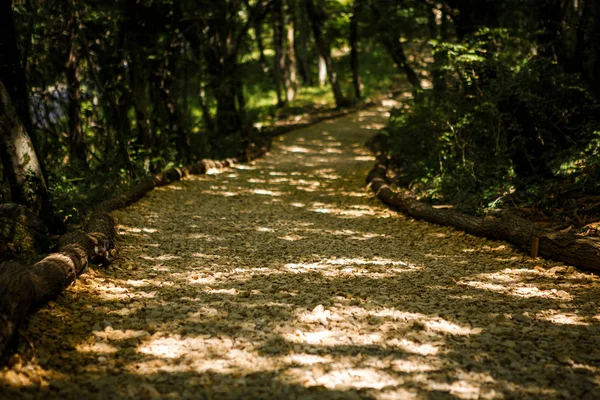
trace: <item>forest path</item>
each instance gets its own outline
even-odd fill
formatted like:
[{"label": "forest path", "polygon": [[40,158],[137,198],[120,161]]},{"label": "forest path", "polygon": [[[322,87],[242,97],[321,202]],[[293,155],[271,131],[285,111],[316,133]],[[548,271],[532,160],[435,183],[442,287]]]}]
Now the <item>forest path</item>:
[{"label": "forest path", "polygon": [[121,234],[119,258],[107,269],[92,269],[64,294],[34,315],[25,334],[39,356],[2,372],[1,398],[48,398],[74,399],[165,398],[387,399],[398,398],[600,398],[599,306],[600,282],[598,277],[547,261],[528,259],[504,243],[484,240],[450,229],[408,219],[382,206],[363,185],[374,160],[362,144],[386,122],[386,109],[382,107],[312,126],[277,139],[269,156],[248,166],[238,166],[218,175],[198,176],[154,191],[134,205],[116,213]]}]

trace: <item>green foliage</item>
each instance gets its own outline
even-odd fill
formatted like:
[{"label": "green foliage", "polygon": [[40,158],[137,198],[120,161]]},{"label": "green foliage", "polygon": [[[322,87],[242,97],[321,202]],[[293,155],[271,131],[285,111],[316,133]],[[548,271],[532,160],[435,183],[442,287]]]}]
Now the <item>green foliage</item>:
[{"label": "green foliage", "polygon": [[444,61],[439,67],[446,77],[447,90],[433,90],[416,96],[409,109],[398,109],[393,112],[386,132],[405,181],[410,182],[415,190],[433,201],[449,201],[468,211],[480,211],[499,205],[504,196],[517,190],[535,201],[541,201],[546,196],[550,183],[560,187],[559,182],[573,181],[576,174],[583,175],[583,169],[576,167],[586,164],[588,174],[593,172],[589,168],[594,162],[583,162],[584,155],[596,154],[598,147],[599,108],[577,75],[566,73],[554,61],[532,54],[533,44],[520,36],[503,29],[483,29],[463,43],[434,43],[435,49]]}]

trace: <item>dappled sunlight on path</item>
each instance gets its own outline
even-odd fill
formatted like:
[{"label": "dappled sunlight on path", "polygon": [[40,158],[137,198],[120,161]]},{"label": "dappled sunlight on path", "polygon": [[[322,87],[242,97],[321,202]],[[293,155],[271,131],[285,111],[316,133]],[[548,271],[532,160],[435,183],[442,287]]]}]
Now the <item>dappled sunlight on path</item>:
[{"label": "dappled sunlight on path", "polygon": [[385,109],[372,109],[300,130],[276,140],[270,155],[254,164],[230,169],[219,175],[200,176],[156,190],[136,204],[117,213],[120,233],[120,257],[106,270],[92,269],[63,295],[33,316],[25,335],[35,348],[23,350],[23,363],[3,372],[2,398],[45,398],[189,398],[366,399],[419,398],[600,398],[600,314],[598,310],[599,278],[550,261],[529,259],[506,244],[478,238],[447,228],[411,220],[383,207],[363,185],[373,160],[362,144],[386,123]]}]

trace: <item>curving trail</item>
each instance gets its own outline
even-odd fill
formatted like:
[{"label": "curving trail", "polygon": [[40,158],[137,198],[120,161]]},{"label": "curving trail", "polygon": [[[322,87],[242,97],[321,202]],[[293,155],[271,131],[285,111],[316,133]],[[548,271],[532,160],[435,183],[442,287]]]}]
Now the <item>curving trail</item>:
[{"label": "curving trail", "polygon": [[309,127],[280,138],[267,158],[217,175],[201,176],[159,189],[135,205],[116,213],[120,223],[120,257],[108,270],[92,269],[62,296],[34,315],[24,336],[31,342],[0,376],[0,398],[118,399],[123,398],[190,399],[257,399],[552,398],[600,398],[600,278],[549,261],[529,259],[503,243],[480,239],[446,228],[407,219],[383,207],[363,185],[373,160],[362,144],[386,122],[386,108],[379,108]]}]

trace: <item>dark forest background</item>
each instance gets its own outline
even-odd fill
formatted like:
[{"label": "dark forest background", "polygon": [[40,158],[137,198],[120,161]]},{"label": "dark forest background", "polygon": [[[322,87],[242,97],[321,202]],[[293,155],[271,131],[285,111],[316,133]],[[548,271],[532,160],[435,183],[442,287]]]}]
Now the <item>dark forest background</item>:
[{"label": "dark forest background", "polygon": [[0,4],[0,157],[2,161],[2,202],[16,202],[30,207],[54,231],[60,231],[64,222],[78,222],[94,203],[120,192],[145,175],[206,158],[235,157],[250,144],[269,138],[269,128],[276,120],[315,112],[328,107],[345,108],[381,93],[402,89],[413,94],[393,111],[388,128],[378,137],[378,144],[391,153],[399,184],[407,186],[422,198],[435,203],[450,203],[475,214],[507,206],[530,208],[549,214],[576,210],[563,225],[575,222],[581,226],[590,221],[584,214],[600,205],[599,174],[600,82],[595,76],[600,69],[600,4],[594,0],[219,0],[93,0],[12,0]]}]

